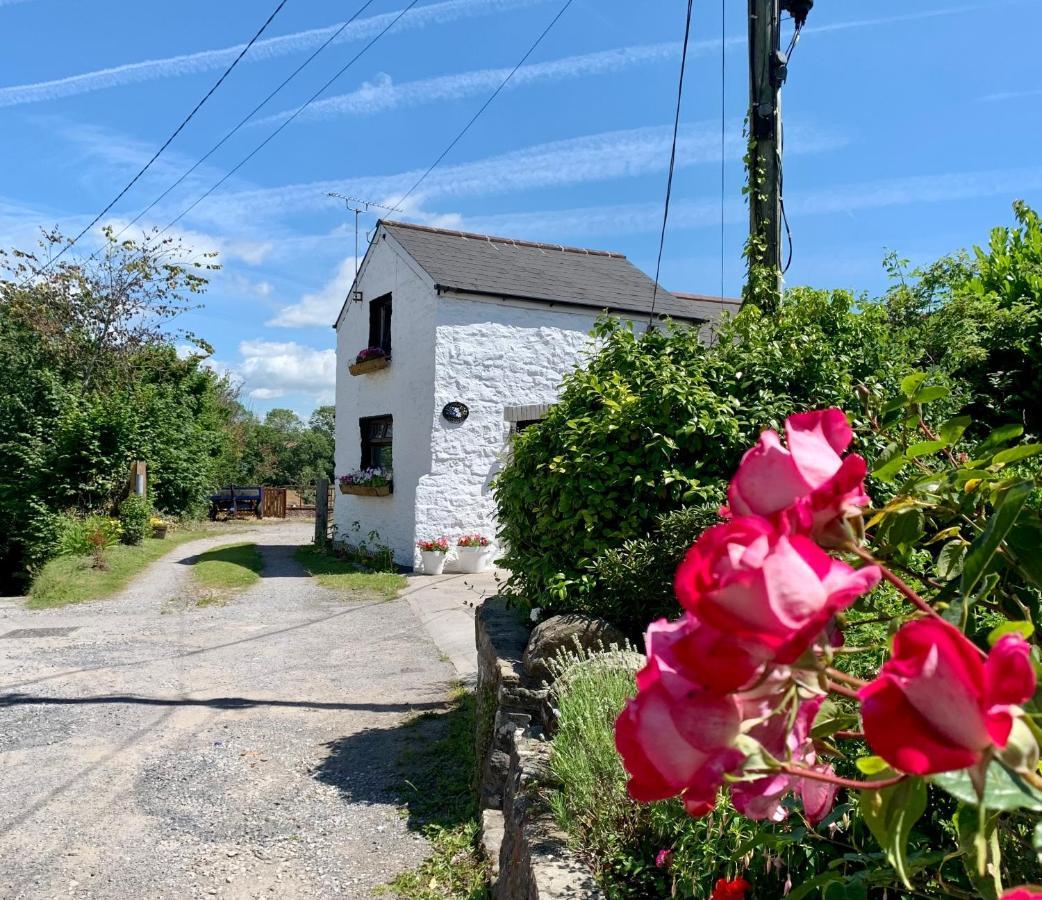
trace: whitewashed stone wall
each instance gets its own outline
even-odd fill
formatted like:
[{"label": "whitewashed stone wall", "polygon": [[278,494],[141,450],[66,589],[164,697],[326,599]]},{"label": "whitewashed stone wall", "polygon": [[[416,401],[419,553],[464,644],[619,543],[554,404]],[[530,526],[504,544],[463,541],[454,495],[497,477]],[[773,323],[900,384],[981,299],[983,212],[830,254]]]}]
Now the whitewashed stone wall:
[{"label": "whitewashed stone wall", "polygon": [[[392,414],[394,429],[393,445],[394,493],[386,498],[336,494],[333,518],[339,537],[354,543],[376,530],[381,542],[393,547],[398,563],[412,565],[415,537],[416,484],[430,469],[431,413],[433,404],[435,292],[429,277],[389,238],[378,236],[359,280],[364,302],[349,302],[337,328],[336,444],[336,475],[359,468],[361,458],[360,417]],[[369,301],[390,292],[392,296],[392,363],[385,369],[353,377],[347,370],[359,351],[369,344]],[[354,521],[360,524],[357,532],[352,529]]]},{"label": "whitewashed stone wall", "polygon": [[[479,531],[493,538],[496,531],[495,508],[490,483],[501,466],[510,428],[504,420],[505,406],[554,402],[563,376],[577,366],[591,346],[589,334],[597,318],[596,314],[561,310],[549,306],[441,296],[437,303],[434,400],[430,473],[422,477],[416,492],[417,536],[425,538]],[[450,423],[440,415],[445,403],[463,401],[471,412],[464,423]]]}]

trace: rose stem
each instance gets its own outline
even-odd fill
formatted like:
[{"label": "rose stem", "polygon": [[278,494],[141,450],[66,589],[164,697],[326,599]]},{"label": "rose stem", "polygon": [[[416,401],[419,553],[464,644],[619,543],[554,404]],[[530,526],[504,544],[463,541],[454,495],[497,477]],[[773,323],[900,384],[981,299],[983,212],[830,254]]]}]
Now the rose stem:
[{"label": "rose stem", "polygon": [[858,693],[850,688],[828,681],[827,686],[828,691],[834,693],[856,700],[859,700]]},{"label": "rose stem", "polygon": [[[906,780],[909,776],[902,774],[891,778],[872,781],[860,781],[827,774],[797,766],[782,764],[781,771],[790,776],[827,783],[856,790],[876,790],[893,786]],[[762,774],[772,774],[776,770],[764,769]],[[761,770],[756,770],[754,774],[760,774]]]},{"label": "rose stem", "polygon": [[940,618],[939,614],[915,591],[893,572],[877,560],[867,551],[860,547],[852,546],[851,551],[864,561],[878,567],[884,579],[891,584],[921,611],[936,618]]},{"label": "rose stem", "polygon": [[868,682],[859,678],[850,675],[832,667],[826,667],[825,671],[829,677],[833,679],[855,687],[861,687],[867,684]]}]

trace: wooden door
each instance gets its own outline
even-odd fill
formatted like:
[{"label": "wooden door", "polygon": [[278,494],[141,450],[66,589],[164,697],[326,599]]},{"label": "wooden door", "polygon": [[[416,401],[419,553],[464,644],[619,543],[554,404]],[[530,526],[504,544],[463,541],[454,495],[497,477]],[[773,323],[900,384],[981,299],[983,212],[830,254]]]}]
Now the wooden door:
[{"label": "wooden door", "polygon": [[262,514],[262,518],[278,518],[282,519],[286,518],[286,488],[280,488],[264,487],[263,491]]}]

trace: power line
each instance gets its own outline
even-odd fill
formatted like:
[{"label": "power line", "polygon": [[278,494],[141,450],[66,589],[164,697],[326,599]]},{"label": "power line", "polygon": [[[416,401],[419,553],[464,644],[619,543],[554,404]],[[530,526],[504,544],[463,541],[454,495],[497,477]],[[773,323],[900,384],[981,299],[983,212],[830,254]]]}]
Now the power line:
[{"label": "power line", "polygon": [[201,165],[243,127],[291,81],[327,47],[338,38],[340,34],[362,14],[376,0],[367,0],[356,12],[337,29],[313,52],[299,65],[273,90],[175,181],[123,228],[117,236],[121,235],[149,212],[183,182]]},{"label": "power line", "polygon": [[109,212],[112,208],[133,186],[145,173],[184,128],[230,74],[283,8],[288,0],[281,0],[259,29],[208,91],[148,161],[106,207],[55,256],[42,268],[45,270],[52,265],[69,249],[74,245]]},{"label": "power line", "polygon": [[720,113],[721,117],[720,140],[720,258],[720,296],[722,301],[725,294],[725,198],[726,179],[725,175],[726,155],[726,50],[726,0],[721,0],[721,92]]},{"label": "power line", "polygon": [[419,0],[412,0],[346,64],[329,79],[259,144],[238,163],[198,198],[160,230],[160,234],[164,233],[215,191],[251,159],[335,82],[410,10],[417,4]]},{"label": "power line", "polygon": [[673,134],[664,205],[663,217],[658,250],[651,309],[649,315],[649,326],[653,320],[663,251],[669,211],[673,178],[674,172],[684,78],[693,6],[693,0],[688,0],[680,71],[679,75]]},{"label": "power line", "polygon": [[405,194],[393,205],[393,211],[400,211],[400,207],[417,189],[444,159],[491,104],[519,69],[537,48],[546,36],[571,5],[574,0],[566,0],[563,6],[548,24],[522,57],[449,144]]}]

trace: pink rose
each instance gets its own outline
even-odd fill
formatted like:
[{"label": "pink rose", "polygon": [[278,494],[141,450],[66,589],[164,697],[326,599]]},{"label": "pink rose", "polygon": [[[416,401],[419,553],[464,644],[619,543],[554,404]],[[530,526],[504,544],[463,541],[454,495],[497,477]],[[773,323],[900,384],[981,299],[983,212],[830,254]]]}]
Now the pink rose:
[{"label": "pink rose", "polygon": [[[749,729],[749,736],[757,740],[772,756],[830,775],[834,773],[830,766],[818,764],[815,749],[810,736],[811,727],[825,697],[817,697],[801,702],[792,720],[789,708],[781,706],[782,694],[788,686],[789,672],[779,669],[779,674],[769,679],[755,691],[738,695],[744,720],[765,719]],[[732,800],[737,811],[750,818],[781,822],[788,815],[781,802],[790,791],[799,794],[806,815],[811,824],[821,821],[832,808],[837,790],[835,785],[809,779],[794,777],[785,773],[777,773],[752,781],[735,783],[732,787]]]},{"label": "pink rose", "polygon": [[1019,635],[1007,634],[996,643],[985,660],[959,630],[938,619],[922,619],[906,624],[895,634],[891,658],[884,664],[878,677],[859,691],[866,740],[874,752],[903,773],[923,775],[967,768],[984,762],[991,747],[1005,748],[1012,729],[1016,707],[1033,696],[1037,680],[1030,657],[1030,645]]},{"label": "pink rose", "polygon": [[615,732],[616,745],[629,776],[628,791],[637,801],[648,802],[682,794],[688,811],[693,815],[701,815],[711,811],[725,774],[739,767],[745,756],[731,745],[739,733],[740,715],[735,698],[712,694],[680,670],[674,647],[691,626],[684,620],[672,624],[661,620],[649,626],[646,639],[648,663],[637,675],[638,694],[628,702],[616,721]]},{"label": "pink rose", "polygon": [[1001,900],[1042,900],[1042,887],[1031,885],[1026,885],[1010,889],[1005,892],[1001,896]]},{"label": "pink rose", "polygon": [[849,606],[879,581],[879,568],[870,565],[857,570],[831,557],[806,536],[781,534],[773,523],[763,518],[748,515],[707,529],[690,549],[675,575],[675,590],[679,602],[705,625],[731,636],[749,653],[756,651],[780,664],[794,662],[821,634],[835,614]]},{"label": "pink rose", "polygon": [[816,539],[828,544],[840,543],[843,535],[833,533],[837,521],[860,518],[860,508],[868,502],[863,483],[866,473],[866,462],[859,455],[841,456],[854,437],[842,409],[831,409],[794,414],[785,421],[787,450],[774,430],[766,430],[761,434],[758,444],[746,452],[731,482],[728,493],[729,513],[738,516],[758,515],[787,522],[792,529],[810,530]]},{"label": "pink rose", "polygon": [[656,868],[668,868],[672,863],[674,852],[668,849],[663,849],[658,851],[655,861]]}]

